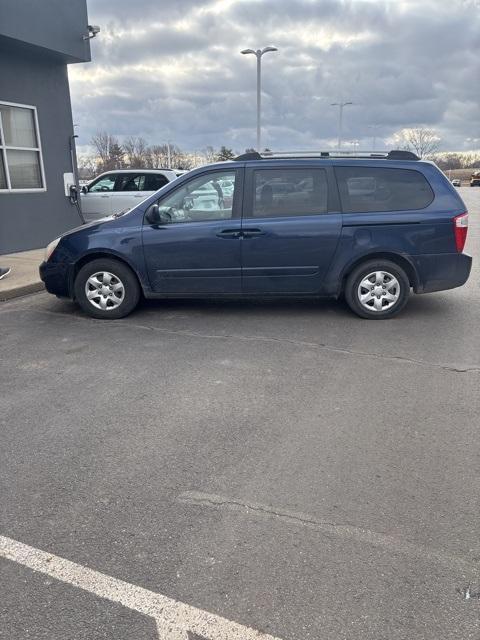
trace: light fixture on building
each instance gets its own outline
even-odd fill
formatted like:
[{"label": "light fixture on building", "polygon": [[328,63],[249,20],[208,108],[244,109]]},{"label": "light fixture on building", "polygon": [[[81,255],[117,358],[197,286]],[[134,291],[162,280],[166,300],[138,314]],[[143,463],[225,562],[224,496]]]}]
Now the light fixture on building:
[{"label": "light fixture on building", "polygon": [[83,36],[83,40],[91,39],[95,37],[100,31],[101,30],[99,26],[97,25],[88,25],[88,35]]}]

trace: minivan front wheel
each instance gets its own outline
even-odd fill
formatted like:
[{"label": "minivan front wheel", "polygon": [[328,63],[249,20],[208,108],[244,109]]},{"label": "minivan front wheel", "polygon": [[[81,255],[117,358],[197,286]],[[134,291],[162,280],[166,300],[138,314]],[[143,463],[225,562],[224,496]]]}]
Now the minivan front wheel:
[{"label": "minivan front wheel", "polygon": [[85,312],[94,318],[103,319],[118,319],[126,316],[137,306],[140,295],[140,289],[137,279],[129,267],[116,260],[107,258],[93,260],[82,267],[79,271],[75,280],[74,288],[75,298]]},{"label": "minivan front wheel", "polygon": [[364,263],[355,268],[347,278],[345,286],[345,298],[350,308],[360,317],[371,319],[385,319],[393,317],[401,311],[407,302],[410,291],[410,285],[408,277],[403,269],[393,262],[386,260],[372,260]]}]

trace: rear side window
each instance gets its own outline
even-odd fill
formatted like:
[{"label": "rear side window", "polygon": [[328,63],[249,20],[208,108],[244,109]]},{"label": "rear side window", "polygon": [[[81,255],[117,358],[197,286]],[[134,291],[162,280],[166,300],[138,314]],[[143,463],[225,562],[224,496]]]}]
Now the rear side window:
[{"label": "rear side window", "polygon": [[119,191],[137,191],[141,190],[141,184],[143,181],[143,176],[136,174],[119,174],[115,186],[114,191],[118,192]]},{"label": "rear side window", "polygon": [[144,179],[145,177],[145,182],[143,186],[143,190],[148,191],[156,191],[168,184],[169,180],[164,175],[160,174],[145,174]]},{"label": "rear side window", "polygon": [[416,170],[389,168],[349,167],[336,167],[335,171],[337,178],[343,211],[349,213],[413,210],[426,208],[433,200],[434,194],[430,185],[422,173]]},{"label": "rear side window", "polygon": [[324,169],[307,169],[275,169],[255,170],[253,183],[254,189],[253,217],[279,217],[312,215],[325,213],[327,209],[327,177]]}]

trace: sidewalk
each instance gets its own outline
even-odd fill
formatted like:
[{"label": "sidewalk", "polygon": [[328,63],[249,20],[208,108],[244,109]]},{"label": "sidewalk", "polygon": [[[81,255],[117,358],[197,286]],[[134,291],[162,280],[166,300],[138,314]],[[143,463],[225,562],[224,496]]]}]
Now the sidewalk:
[{"label": "sidewalk", "polygon": [[10,274],[0,281],[0,301],[4,301],[16,297],[30,293],[43,290],[44,286],[40,279],[38,269],[44,257],[44,248],[35,250],[10,254],[0,255],[0,266],[12,268]]}]

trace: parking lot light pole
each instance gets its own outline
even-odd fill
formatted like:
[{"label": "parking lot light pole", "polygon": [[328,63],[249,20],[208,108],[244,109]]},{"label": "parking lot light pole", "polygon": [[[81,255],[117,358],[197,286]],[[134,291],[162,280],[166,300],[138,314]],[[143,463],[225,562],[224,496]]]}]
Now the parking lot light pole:
[{"label": "parking lot light pole", "polygon": [[368,127],[372,132],[372,151],[375,151],[376,149],[377,132],[380,128],[381,125],[377,124],[371,124],[373,125],[368,125]]},{"label": "parking lot light pole", "polygon": [[278,51],[277,47],[268,46],[260,50],[246,49],[241,51],[242,54],[252,54],[256,56],[257,60],[257,151],[261,152],[261,58],[265,53]]},{"label": "parking lot light pole", "polygon": [[338,103],[332,103],[331,106],[338,106],[339,108],[339,114],[338,137],[338,149],[340,149],[341,148],[343,128],[343,110],[345,106],[349,105],[353,105],[353,102],[342,102]]}]

